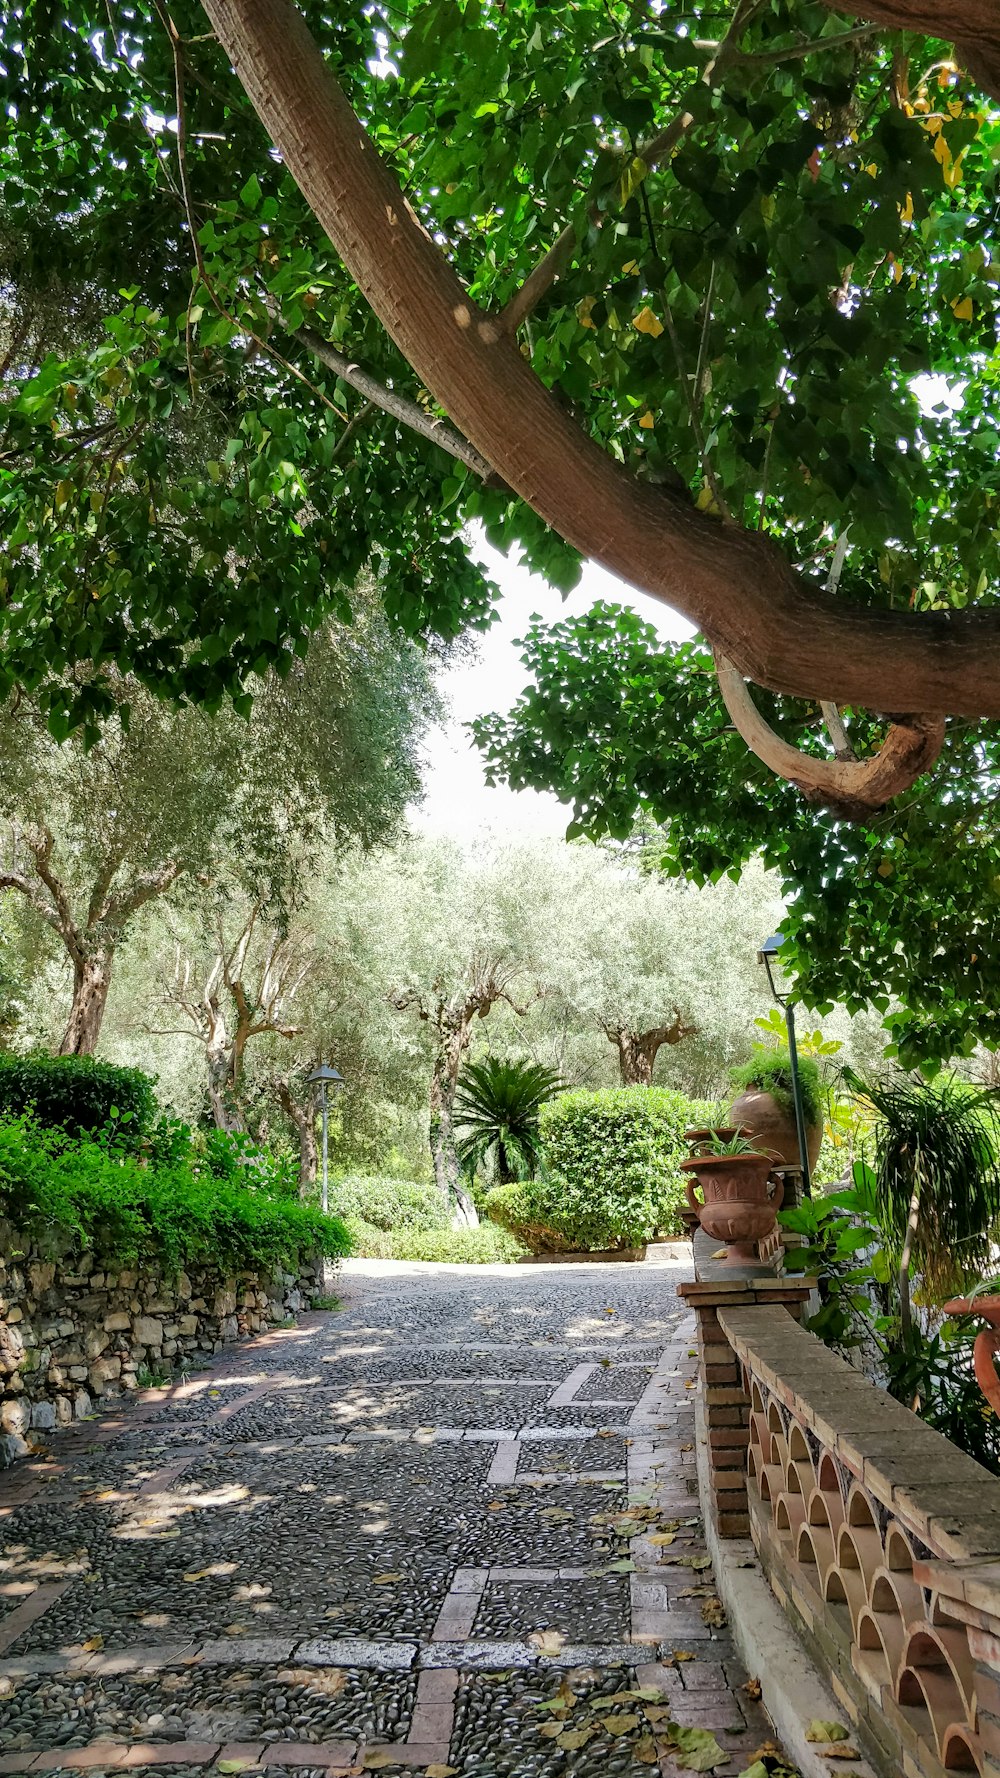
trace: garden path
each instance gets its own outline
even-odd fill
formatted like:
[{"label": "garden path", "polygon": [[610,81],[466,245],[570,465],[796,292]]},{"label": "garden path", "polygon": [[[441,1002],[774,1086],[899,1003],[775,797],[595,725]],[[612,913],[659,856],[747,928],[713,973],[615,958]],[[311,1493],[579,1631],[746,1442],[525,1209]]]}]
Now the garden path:
[{"label": "garden path", "polygon": [[186,1383],[151,1392],[54,1439],[50,1453],[0,1477],[0,1772],[151,1770],[166,1778],[263,1765],[312,1773],[418,1768],[430,1778],[635,1778],[684,1769],[693,1730],[713,1732],[722,1778],[741,1772],[771,1732],[731,1648],[704,1554],[695,1475],[692,1324],[675,1292],[681,1266],[422,1267],[352,1262],[339,1283],[345,1305],[223,1353]]}]

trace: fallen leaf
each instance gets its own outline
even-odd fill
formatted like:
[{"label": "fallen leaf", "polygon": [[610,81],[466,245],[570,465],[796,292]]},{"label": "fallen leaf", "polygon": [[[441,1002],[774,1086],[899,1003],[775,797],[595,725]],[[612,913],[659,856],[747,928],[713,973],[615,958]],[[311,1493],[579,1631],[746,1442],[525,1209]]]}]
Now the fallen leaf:
[{"label": "fallen leaf", "polygon": [[242,1623],[233,1623],[224,1627],[223,1633],[232,1636],[237,1636],[246,1634],[248,1626]]},{"label": "fallen leaf", "polygon": [[838,1742],[838,1743],[818,1748],[819,1757],[834,1760],[858,1760],[862,1757],[857,1750],[848,1742]]},{"label": "fallen leaf", "polygon": [[688,1770],[706,1772],[712,1770],[715,1766],[729,1764],[731,1755],[723,1750],[710,1730],[685,1727],[671,1721],[663,1738],[673,1756],[677,1766]]},{"label": "fallen leaf", "polygon": [[199,1582],[208,1577],[210,1570],[206,1569],[199,1571],[190,1572],[182,1574],[182,1580],[187,1583],[194,1583]]},{"label": "fallen leaf", "polygon": [[577,1696],[570,1686],[567,1680],[563,1679],[557,1692],[550,1698],[538,1703],[534,1707],[538,1712],[560,1711],[567,1712],[577,1703]]},{"label": "fallen leaf", "polygon": [[694,1448],[693,1443],[684,1443],[679,1446],[679,1450],[682,1452],[691,1452]]},{"label": "fallen leaf", "polygon": [[678,1558],[679,1565],[687,1566],[695,1571],[703,1571],[711,1567],[711,1556],[706,1554],[697,1556],[682,1557]]},{"label": "fallen leaf", "polygon": [[655,1741],[652,1735],[648,1733],[643,1735],[636,1741],[631,1750],[633,1759],[643,1764],[654,1765],[658,1762],[658,1756]]},{"label": "fallen leaf", "polygon": [[718,1596],[710,1596],[703,1600],[701,1611],[703,1620],[709,1627],[720,1628],[726,1623],[726,1613],[725,1608]]},{"label": "fallen leaf", "polygon": [[692,1660],[696,1658],[692,1652],[681,1649],[674,1649],[672,1652],[672,1659],[675,1663]]},{"label": "fallen leaf", "polygon": [[546,1519],[564,1521],[571,1520],[574,1516],[571,1509],[552,1506],[541,1509],[539,1516]]},{"label": "fallen leaf", "polygon": [[216,1765],[216,1771],[225,1774],[234,1774],[253,1769],[256,1762],[249,1760],[219,1760]]},{"label": "fallen leaf", "polygon": [[554,1720],[549,1722],[541,1724],[538,1728],[538,1734],[545,1738],[553,1739],[560,1735],[563,1731],[563,1724],[558,1720]]},{"label": "fallen leaf", "polygon": [[566,1639],[563,1633],[551,1630],[532,1632],[528,1638],[529,1643],[541,1653],[548,1655],[556,1655],[560,1653],[565,1644]]},{"label": "fallen leaf", "polygon": [[459,1769],[445,1764],[435,1763],[424,1768],[425,1778],[456,1778]]},{"label": "fallen leaf", "polygon": [[83,1643],[82,1647],[85,1652],[96,1652],[104,1649],[104,1638],[102,1634],[96,1634]]},{"label": "fallen leaf", "polygon": [[678,1598],[698,1598],[705,1599],[714,1596],[714,1588],[710,1586],[697,1586],[681,1590],[677,1595]]},{"label": "fallen leaf", "polygon": [[374,1747],[370,1749],[366,1749],[363,1755],[363,1766],[365,1770],[373,1770],[400,1763],[398,1753],[390,1749]]},{"label": "fallen leaf", "polygon": [[674,1541],[675,1534],[672,1532],[658,1532],[650,1535],[649,1541],[653,1546],[663,1547],[671,1545]]},{"label": "fallen leaf", "polygon": [[586,1746],[596,1733],[596,1729],[592,1725],[584,1728],[573,1730],[565,1730],[559,1733],[556,1744],[561,1748],[568,1751],[574,1751]]},{"label": "fallen leaf", "polygon": [[346,1684],[346,1673],[341,1669],[329,1669],[303,1668],[301,1669],[283,1669],[276,1676],[279,1683],[309,1688],[314,1692],[327,1697],[334,1697],[342,1692]]},{"label": "fallen leaf", "polygon": [[671,1707],[667,1705],[650,1705],[645,1708],[645,1715],[650,1722],[656,1724],[666,1719],[671,1720]]},{"label": "fallen leaf", "polygon": [[487,1510],[491,1512],[496,1512],[504,1510],[504,1503],[500,1501],[492,1501],[487,1505]]},{"label": "fallen leaf", "polygon": [[394,1584],[404,1578],[400,1572],[386,1572],[373,1576],[371,1585],[380,1586]]},{"label": "fallen leaf", "polygon": [[849,1729],[839,1722],[820,1719],[812,1719],[806,1731],[806,1740],[811,1743],[818,1744],[834,1743],[849,1740]]},{"label": "fallen leaf", "polygon": [[607,1732],[613,1736],[619,1736],[627,1734],[640,1726],[640,1719],[638,1715],[630,1713],[613,1713],[601,1718],[602,1725]]},{"label": "fallen leaf", "polygon": [[605,1567],[604,1573],[609,1574],[625,1574],[635,1572],[635,1562],[623,1559],[612,1562]]},{"label": "fallen leaf", "polygon": [[754,1677],[749,1679],[743,1684],[742,1688],[750,1699],[755,1700],[760,1700],[762,1693],[761,1683],[758,1678]]}]

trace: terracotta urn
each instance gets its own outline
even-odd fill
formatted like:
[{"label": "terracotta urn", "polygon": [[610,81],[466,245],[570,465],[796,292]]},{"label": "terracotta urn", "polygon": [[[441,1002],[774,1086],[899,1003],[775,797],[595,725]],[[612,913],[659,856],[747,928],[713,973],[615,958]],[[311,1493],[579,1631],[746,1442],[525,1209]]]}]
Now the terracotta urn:
[{"label": "terracotta urn", "polygon": [[[755,1144],[777,1164],[799,1167],[800,1158],[794,1110],[783,1108],[770,1094],[755,1087],[750,1087],[732,1104],[730,1115],[733,1123],[745,1127]],[[807,1125],[806,1138],[810,1169],[816,1167],[822,1140],[822,1125]]]},{"label": "terracotta urn", "polygon": [[973,1345],[973,1360],[976,1379],[982,1392],[995,1412],[1000,1413],[1000,1380],[993,1359],[1000,1350],[1000,1295],[983,1294],[969,1298],[955,1298],[942,1305],[946,1314],[957,1317],[975,1315],[982,1316],[989,1324],[989,1328],[980,1331]]},{"label": "terracotta urn", "polygon": [[[689,1176],[685,1187],[688,1200],[705,1232],[728,1245],[730,1258],[757,1259],[757,1243],[774,1232],[777,1212],[782,1202],[784,1187],[777,1181],[772,1196],[767,1195],[772,1162],[768,1154],[753,1153],[724,1156],[713,1154],[693,1155],[679,1164]],[[695,1187],[702,1187],[703,1203],[695,1195]]]}]

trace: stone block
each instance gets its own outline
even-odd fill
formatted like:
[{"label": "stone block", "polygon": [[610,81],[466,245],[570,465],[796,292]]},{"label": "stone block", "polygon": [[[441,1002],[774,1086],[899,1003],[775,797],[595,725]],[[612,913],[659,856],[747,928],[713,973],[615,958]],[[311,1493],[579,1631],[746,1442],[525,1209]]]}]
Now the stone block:
[{"label": "stone block", "polygon": [[40,1296],[53,1285],[56,1273],[56,1267],[54,1262],[43,1262],[39,1261],[29,1265],[28,1272],[31,1291],[36,1296]]},{"label": "stone block", "polygon": [[94,1410],[91,1396],[85,1388],[79,1388],[74,1395],[73,1408],[74,1417],[79,1420],[87,1418]]},{"label": "stone block", "polygon": [[22,1399],[4,1401],[0,1407],[0,1427],[5,1432],[21,1437],[31,1422],[30,1418],[31,1412],[29,1403]]},{"label": "stone block", "polygon": [[0,1435],[0,1470],[7,1468],[19,1458],[27,1455],[29,1448],[23,1438],[12,1432],[5,1432]]},{"label": "stone block", "polygon": [[186,1314],[179,1317],[177,1325],[179,1333],[186,1338],[196,1335],[198,1330],[198,1317],[193,1314]]},{"label": "stone block", "polygon": [[87,1359],[93,1361],[102,1355],[110,1343],[110,1334],[101,1328],[91,1328],[85,1333],[84,1348]]},{"label": "stone block", "polygon": [[132,1323],[134,1338],[139,1345],[158,1348],[162,1345],[163,1337],[163,1330],[162,1323],[154,1318],[137,1314]]},{"label": "stone block", "polygon": [[39,1401],[32,1405],[30,1415],[30,1424],[33,1429],[47,1431],[54,1429],[56,1422],[56,1411],[53,1403],[46,1401]]},{"label": "stone block", "polygon": [[130,1331],[132,1326],[132,1316],[124,1311],[116,1311],[105,1317],[104,1327],[107,1332],[123,1332]]}]

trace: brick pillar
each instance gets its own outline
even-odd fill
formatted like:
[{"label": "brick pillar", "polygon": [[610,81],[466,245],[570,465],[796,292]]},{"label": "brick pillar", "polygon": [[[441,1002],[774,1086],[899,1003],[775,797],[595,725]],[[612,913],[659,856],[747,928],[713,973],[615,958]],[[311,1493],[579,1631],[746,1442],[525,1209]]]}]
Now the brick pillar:
[{"label": "brick pillar", "polygon": [[720,1537],[735,1538],[750,1535],[746,1485],[746,1452],[749,1441],[750,1402],[743,1389],[741,1368],[719,1321],[719,1308],[783,1303],[794,1317],[799,1318],[815,1281],[810,1278],[785,1276],[777,1270],[782,1258],[759,1264],[734,1264],[716,1259],[717,1244],[698,1230],[694,1240],[696,1282],[679,1285],[679,1293],[695,1312],[700,1375],[708,1449],[709,1499],[706,1504]]}]

